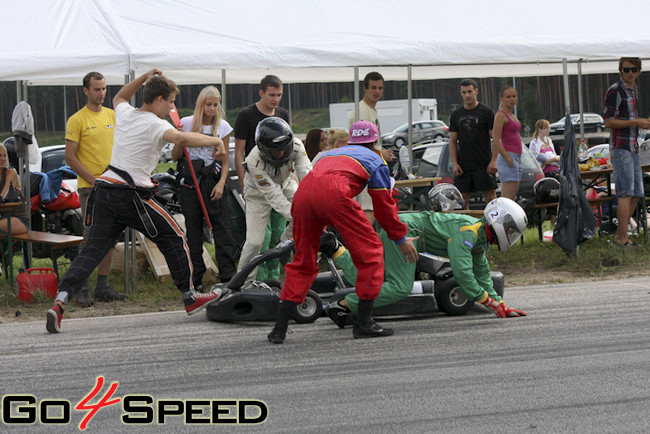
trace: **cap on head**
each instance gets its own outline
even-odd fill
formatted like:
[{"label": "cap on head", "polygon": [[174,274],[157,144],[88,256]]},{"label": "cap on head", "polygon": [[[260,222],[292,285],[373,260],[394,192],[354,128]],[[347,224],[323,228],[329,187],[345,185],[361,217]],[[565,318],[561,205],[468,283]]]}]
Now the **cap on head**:
[{"label": "cap on head", "polygon": [[378,130],[376,125],[371,122],[367,121],[358,121],[351,126],[349,131],[350,137],[348,141],[349,144],[369,144],[373,143],[378,140]]}]

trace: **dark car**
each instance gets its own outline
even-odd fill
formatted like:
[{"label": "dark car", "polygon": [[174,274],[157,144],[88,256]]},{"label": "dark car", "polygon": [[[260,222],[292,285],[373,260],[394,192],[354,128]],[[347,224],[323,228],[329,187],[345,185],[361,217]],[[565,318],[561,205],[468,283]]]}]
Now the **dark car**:
[{"label": "dark car", "polygon": [[[437,120],[430,120],[428,121],[420,121],[412,123],[412,143],[416,144],[429,141],[434,141],[441,142],[449,138],[449,128],[443,121]],[[382,142],[384,146],[394,146],[398,148],[408,143],[408,124],[405,124],[392,131],[381,136]]]},{"label": "dark car", "polygon": [[[595,113],[583,113],[584,123],[584,132],[601,132],[605,130],[604,120],[601,116]],[[550,134],[564,134],[565,124],[565,119],[564,117],[559,120],[551,124],[550,125]],[[580,114],[570,114],[571,121],[576,132],[580,130]]]},{"label": "dark car", "polygon": [[[418,177],[441,177],[441,182],[454,184],[453,165],[449,152],[449,142],[437,143],[433,142],[413,147],[412,173]],[[518,192],[518,201],[532,199],[534,195],[533,185],[544,176],[542,169],[527,147],[522,147],[522,177]],[[406,203],[401,208],[410,208],[411,203],[413,208],[419,208],[428,209],[427,195],[429,187],[417,187],[412,190],[412,197],[404,198]],[[481,192],[471,194],[470,209],[482,209],[485,205],[485,200]],[[500,196],[500,190],[498,186],[496,195]]]}]

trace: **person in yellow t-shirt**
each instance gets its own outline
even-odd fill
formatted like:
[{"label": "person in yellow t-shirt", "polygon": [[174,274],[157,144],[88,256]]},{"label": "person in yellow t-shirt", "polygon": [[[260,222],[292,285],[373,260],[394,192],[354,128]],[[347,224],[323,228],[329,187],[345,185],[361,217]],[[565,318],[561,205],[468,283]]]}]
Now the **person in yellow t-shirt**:
[{"label": "person in yellow t-shirt", "polygon": [[[92,190],[96,178],[102,174],[111,161],[113,142],[113,133],[115,122],[115,114],[113,110],[102,105],[106,96],[106,80],[100,72],[90,72],[83,78],[83,89],[87,99],[87,104],[68,119],[66,130],[66,162],[78,175],[78,191],[83,215],[85,215],[87,198]],[[95,300],[103,301],[124,300],[126,296],[113,290],[108,283],[108,276],[112,259],[113,250],[111,248],[97,267],[97,283],[94,295]],[[94,304],[86,281],[77,296],[77,304],[84,307]],[[85,245],[88,238],[89,228],[84,225],[84,240],[80,246],[80,252]]]}]

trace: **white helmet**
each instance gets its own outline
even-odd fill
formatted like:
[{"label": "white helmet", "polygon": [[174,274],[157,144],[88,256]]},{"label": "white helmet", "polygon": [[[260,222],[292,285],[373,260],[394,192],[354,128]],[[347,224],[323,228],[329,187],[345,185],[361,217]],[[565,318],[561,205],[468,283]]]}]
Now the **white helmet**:
[{"label": "white helmet", "polygon": [[454,210],[463,209],[465,205],[462,195],[454,185],[447,183],[440,183],[435,186],[429,191],[428,196],[430,201],[431,209],[434,211],[440,212]]},{"label": "white helmet", "polygon": [[504,251],[510,248],[522,235],[526,227],[528,222],[526,214],[522,208],[514,201],[508,198],[500,197],[487,204],[484,211],[484,216],[487,223],[496,236],[500,250]]}]

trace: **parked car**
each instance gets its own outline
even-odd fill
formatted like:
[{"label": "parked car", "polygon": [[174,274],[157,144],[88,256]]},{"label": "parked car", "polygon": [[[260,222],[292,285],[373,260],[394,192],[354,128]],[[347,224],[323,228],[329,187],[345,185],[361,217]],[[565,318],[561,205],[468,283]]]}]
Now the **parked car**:
[{"label": "parked car", "polygon": [[[46,173],[50,171],[67,165],[65,158],[65,145],[54,145],[39,148],[39,154],[36,163],[30,164],[29,167],[30,172],[39,172]],[[14,142],[14,137],[12,136],[4,140],[3,145],[8,150],[9,162],[12,167],[17,167],[18,163],[18,159],[15,153]],[[65,174],[64,178],[67,184],[77,190],[77,177],[72,175]]]},{"label": "parked car", "polygon": [[[584,132],[601,132],[605,130],[604,120],[601,116],[595,113],[583,113],[584,121]],[[550,134],[563,134],[565,127],[565,118],[563,117],[559,120],[550,124]],[[570,114],[571,120],[576,132],[578,132],[580,128],[580,114]]]},{"label": "parked car", "polygon": [[[436,119],[431,121],[420,121],[412,123],[412,143],[416,144],[428,141],[436,141],[440,142],[449,138],[449,127],[442,121]],[[408,143],[408,124],[404,124],[391,132],[381,135],[383,146],[394,146],[398,148]]]},{"label": "parked car", "polygon": [[[416,177],[442,177],[441,183],[453,183],[453,165],[449,152],[449,142],[440,143],[432,142],[413,147],[412,172]],[[518,201],[532,199],[534,195],[533,187],[536,182],[544,177],[543,170],[525,145],[522,149],[522,178],[518,192]],[[415,208],[428,208],[427,192],[430,187],[413,188],[411,200]],[[471,195],[470,208],[475,209],[482,209],[486,205],[482,193],[478,192]],[[498,186],[496,195],[500,196],[500,190]],[[406,206],[401,208],[409,208],[408,202]]]}]

